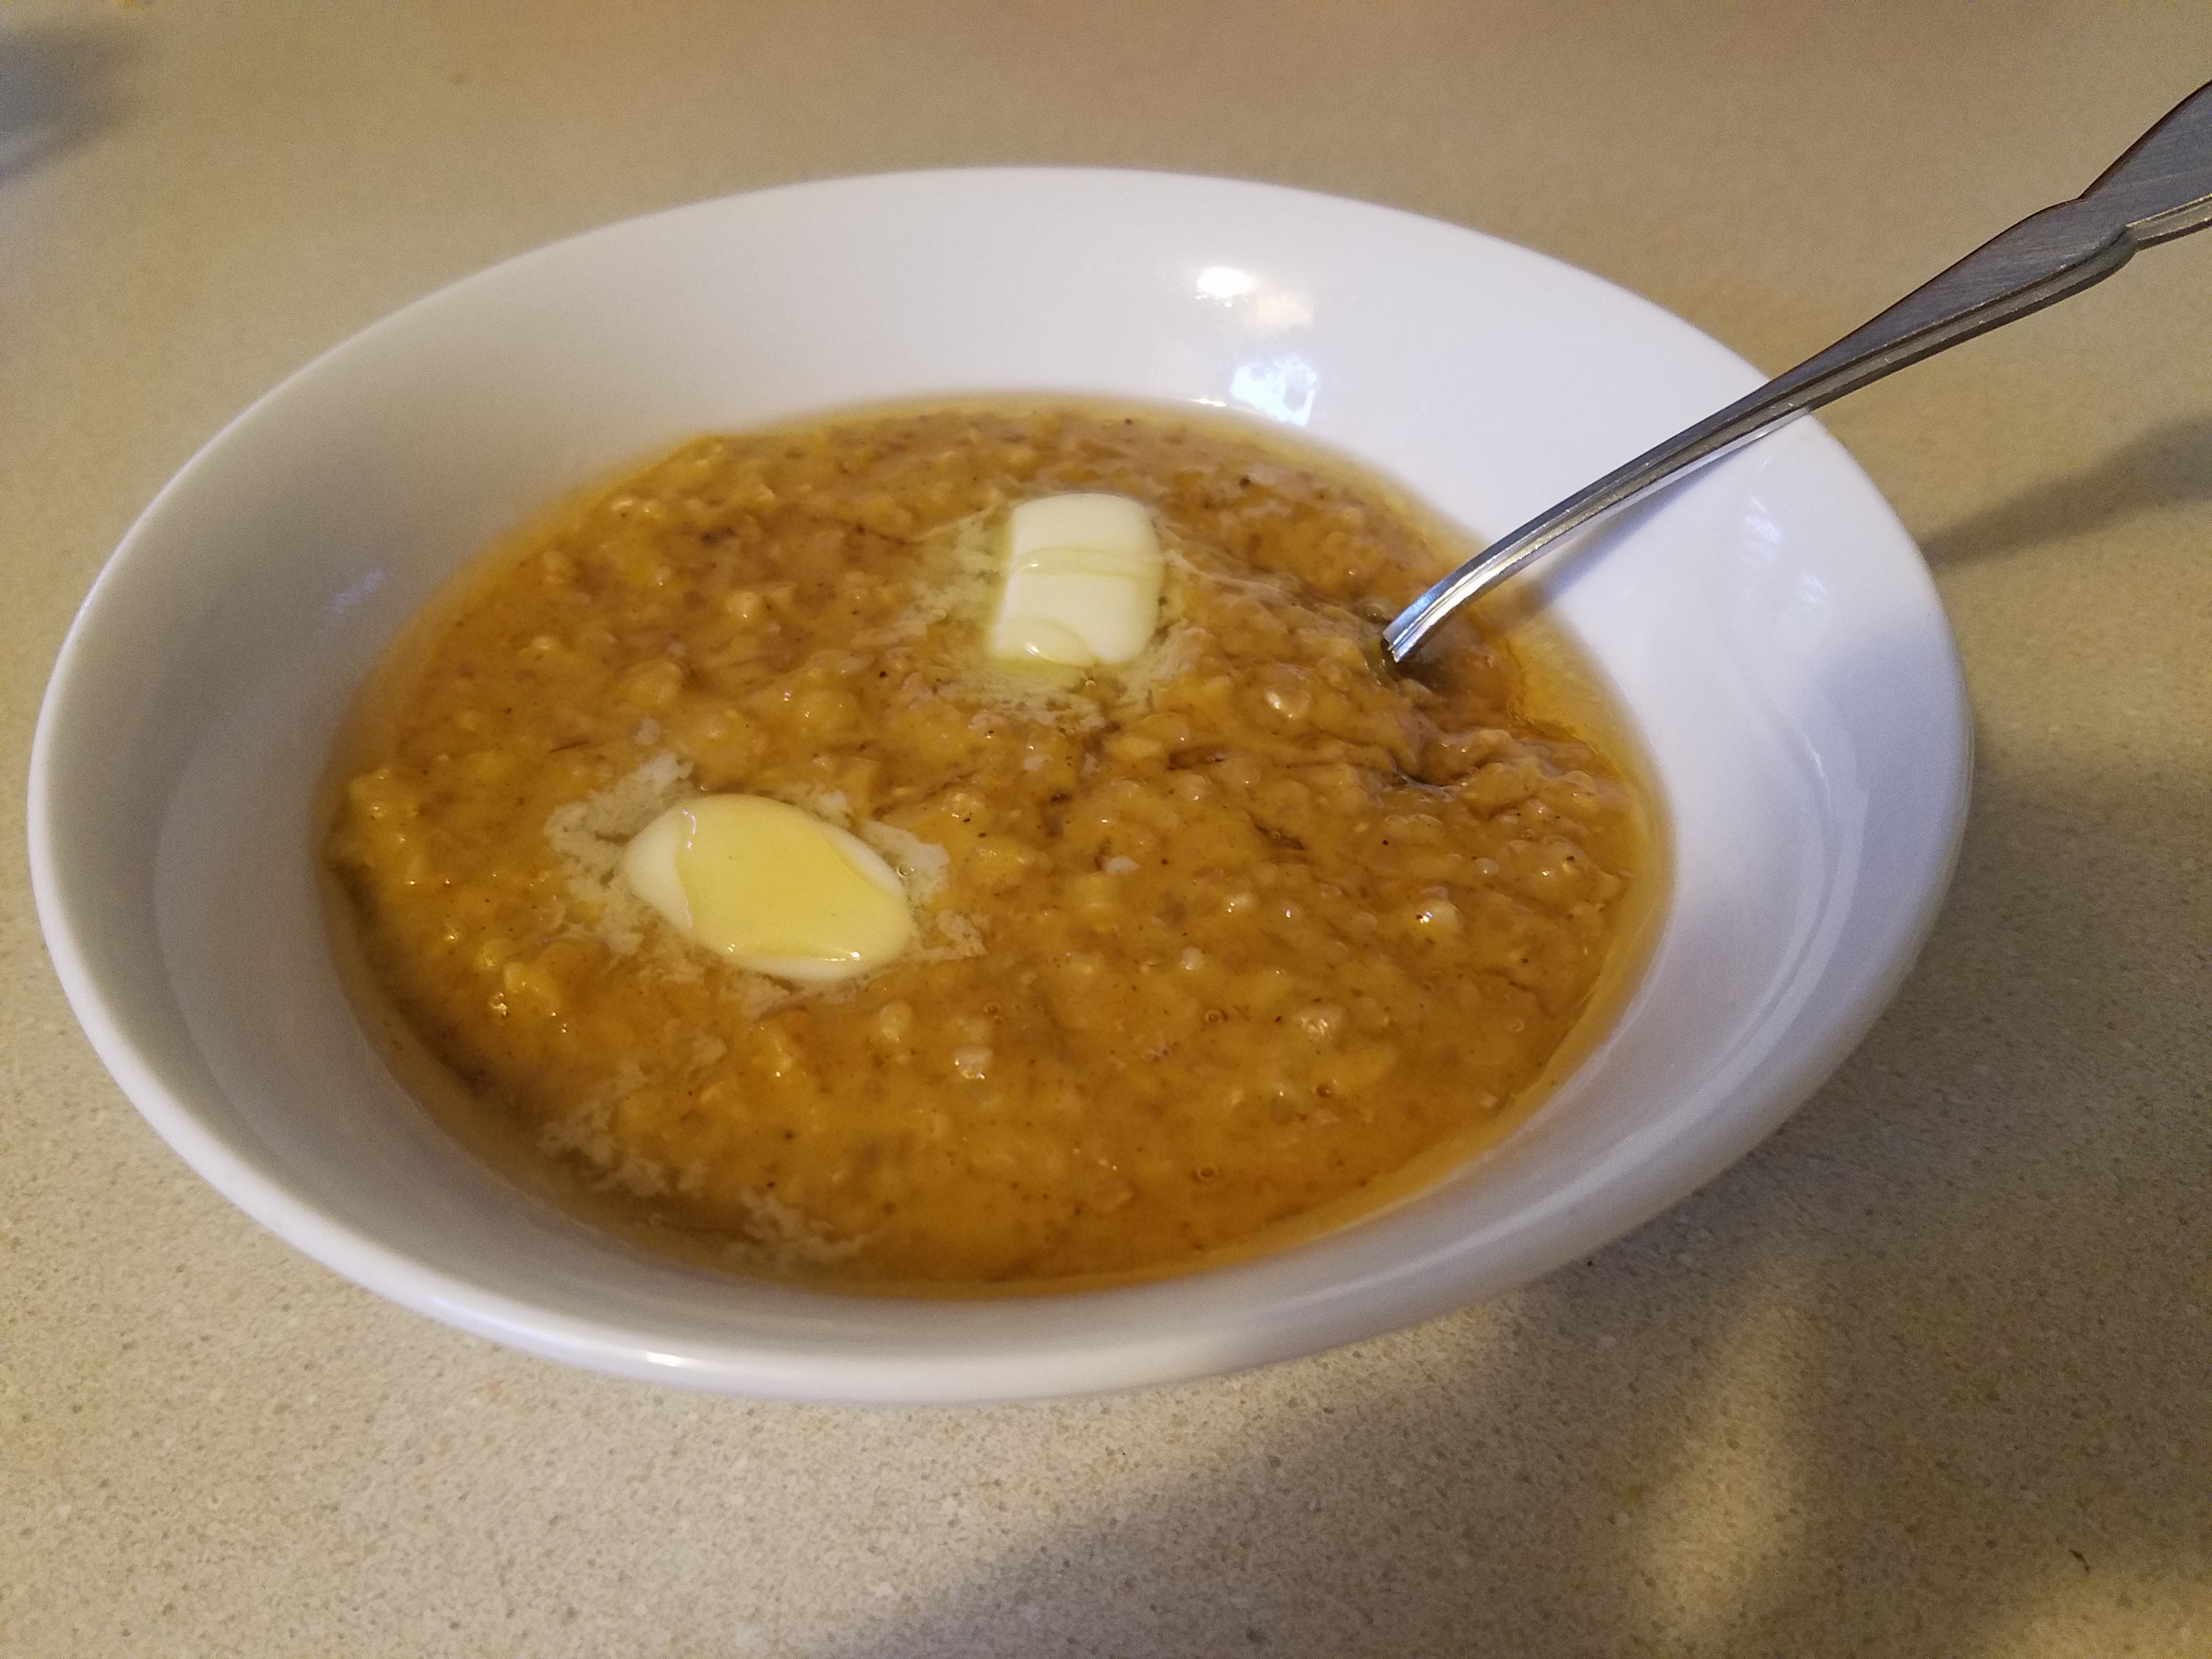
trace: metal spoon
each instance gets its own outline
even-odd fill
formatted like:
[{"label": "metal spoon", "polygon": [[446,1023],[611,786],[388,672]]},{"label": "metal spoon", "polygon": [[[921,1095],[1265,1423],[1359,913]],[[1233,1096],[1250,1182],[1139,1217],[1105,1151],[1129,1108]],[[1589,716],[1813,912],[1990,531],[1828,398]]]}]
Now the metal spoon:
[{"label": "metal spoon", "polygon": [[1835,344],[1592,483],[1482,550],[1409,605],[1383,632],[1384,652],[1401,664],[1453,610],[1522,568],[1567,533],[1644,495],[1684,471],[1732,451],[1769,429],[1931,355],[2053,303],[2112,274],[2138,249],[2212,225],[2212,83],[2185,99],[2077,198],[2034,214],[2005,231]]}]

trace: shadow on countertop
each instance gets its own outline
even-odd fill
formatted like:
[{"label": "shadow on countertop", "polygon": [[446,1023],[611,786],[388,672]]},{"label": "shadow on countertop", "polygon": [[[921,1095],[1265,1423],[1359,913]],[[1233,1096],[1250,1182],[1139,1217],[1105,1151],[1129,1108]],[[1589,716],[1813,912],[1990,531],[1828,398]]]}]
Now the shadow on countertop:
[{"label": "shadow on countertop", "polygon": [[2212,499],[2212,416],[2172,422],[2139,436],[2091,466],[2040,483],[1996,505],[1934,532],[1922,544],[1927,562],[1938,568],[1980,561],[2089,533],[2163,507]]},{"label": "shadow on countertop", "polygon": [[[1516,1296],[1428,1328],[1389,1395],[1358,1355],[1224,1385],[1253,1411],[1242,1443],[1190,1459],[1199,1473],[1138,1498],[1105,1480],[1060,1533],[1009,1545],[951,1595],[891,1601],[839,1659],[1008,1656],[1422,1655],[1963,1655],[2038,1650],[2197,1652],[2212,1632],[2212,1065],[2204,1018],[2212,892],[2148,892],[2145,873],[2187,868],[2212,838],[2212,779],[2129,773],[2071,778],[1984,775],[1949,905],[1903,995],[1838,1075],[1771,1141],[1710,1187],[1622,1242]],[[2145,904],[2197,910],[2147,933]]]},{"label": "shadow on countertop", "polygon": [[0,184],[5,184],[56,158],[118,117],[123,104],[116,84],[130,52],[112,28],[75,22],[0,27]]}]

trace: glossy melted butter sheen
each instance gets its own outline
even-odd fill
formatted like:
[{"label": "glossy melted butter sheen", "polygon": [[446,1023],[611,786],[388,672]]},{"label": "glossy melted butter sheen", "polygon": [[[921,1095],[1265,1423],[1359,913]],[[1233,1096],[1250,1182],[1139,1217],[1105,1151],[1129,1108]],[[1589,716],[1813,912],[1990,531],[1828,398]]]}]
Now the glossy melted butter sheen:
[{"label": "glossy melted butter sheen", "polygon": [[[702,797],[668,810],[630,842],[621,866],[630,888],[683,934],[744,968],[776,978],[815,984],[857,976],[892,961],[915,934],[898,877],[865,842],[793,805],[754,795]],[[1141,503],[1110,494],[1067,494],[1022,503],[1007,516],[1005,572],[989,649],[999,659],[1071,668],[1132,662],[1156,633],[1164,560],[1148,513]]]},{"label": "glossy melted butter sheen", "polygon": [[1022,502],[1007,515],[1006,576],[989,640],[991,655],[1004,660],[1080,668],[1132,662],[1140,655],[1155,635],[1164,572],[1164,555],[1144,504],[1123,496],[1083,492]]},{"label": "glossy melted butter sheen", "polygon": [[866,973],[897,957],[915,933],[899,878],[874,851],[851,835],[787,804],[756,796],[721,795],[697,798],[670,809],[632,840],[623,854],[623,872],[631,889],[686,937],[754,972],[801,982],[827,982]]},{"label": "glossy melted butter sheen", "polygon": [[567,502],[478,568],[394,650],[334,763],[325,848],[395,1057],[433,1109],[520,1182],[599,1225],[692,1261],[849,1289],[956,1292],[1093,1283],[1174,1272],[1310,1237],[1444,1176],[1513,1124],[1619,1005],[1662,882],[1604,700],[1540,631],[1516,630],[1511,651],[1455,616],[1407,675],[1378,667],[1376,627],[1461,556],[1389,489],[1331,459],[1184,413],[1032,404],[910,410],[690,444],[622,483]]}]

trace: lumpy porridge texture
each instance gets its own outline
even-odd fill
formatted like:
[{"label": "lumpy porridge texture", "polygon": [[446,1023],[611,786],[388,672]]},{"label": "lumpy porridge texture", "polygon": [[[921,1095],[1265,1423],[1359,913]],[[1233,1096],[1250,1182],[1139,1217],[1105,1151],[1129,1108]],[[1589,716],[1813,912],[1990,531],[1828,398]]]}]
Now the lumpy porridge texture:
[{"label": "lumpy porridge texture", "polygon": [[[366,697],[332,787],[325,847],[349,931],[380,999],[460,1085],[445,1103],[526,1152],[527,1182],[638,1238],[736,1268],[864,1288],[997,1287],[1169,1271],[1354,1212],[1393,1193],[1392,1177],[1503,1125],[1592,1002],[1650,844],[1639,805],[1574,706],[1551,706],[1516,655],[1455,619],[1413,678],[1379,665],[1376,625],[1437,574],[1446,555],[1388,489],[1346,469],[1162,411],[978,405],[697,441],[623,483],[580,501],[502,554],[401,650]],[[803,989],[738,970],[686,943],[625,889],[615,868],[625,839],[672,803],[699,791],[781,797],[860,834],[903,875],[920,927],[908,955],[858,982]],[[991,667],[981,651],[997,532],[1012,502],[1063,491],[1114,491],[1149,506],[1170,560],[1159,635],[1136,665],[1052,678]]]}]

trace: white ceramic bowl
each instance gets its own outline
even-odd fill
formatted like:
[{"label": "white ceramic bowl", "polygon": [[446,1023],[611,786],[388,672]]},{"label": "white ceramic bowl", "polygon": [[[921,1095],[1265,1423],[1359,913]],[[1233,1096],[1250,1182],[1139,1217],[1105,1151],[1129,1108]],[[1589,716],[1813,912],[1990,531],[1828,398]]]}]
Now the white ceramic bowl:
[{"label": "white ceramic bowl", "polygon": [[312,866],[309,793],[348,696],[398,623],[484,540],[567,487],[696,433],[926,393],[1047,389],[1247,408],[1393,472],[1479,534],[1496,533],[1757,382],[1748,366],[1680,322],[1586,274],[1466,230],[1364,204],[1244,183],[1097,171],[976,171],[847,179],[710,202],[604,229],[507,263],[424,300],[322,357],[235,420],[165,489],[125,540],[87,601],[55,669],[33,751],[30,825],[36,900],[66,992],[104,1061],[158,1133],[246,1212],[341,1274],[433,1316],[537,1353],[623,1374],[740,1394],[848,1401],[981,1401],[1066,1395],[1191,1377],[1316,1351],[1508,1290],[1619,1235],[1708,1179],[1773,1128],[1843,1058],[1896,987],[1937,907],[1964,814],[1968,733],[1954,647],[1923,565],[1876,491],[1817,426],[1802,422],[1681,487],[1551,581],[1552,600],[1628,698],[1656,762],[1675,842],[1673,903],[1645,980],[1611,1036],[1545,1108],[1492,1155],[1401,1209],[1272,1259],[1133,1289],[963,1304],[854,1299],[719,1279],[609,1247],[513,1194],[453,1148],[390,1079],[357,1028],[328,960]]}]

